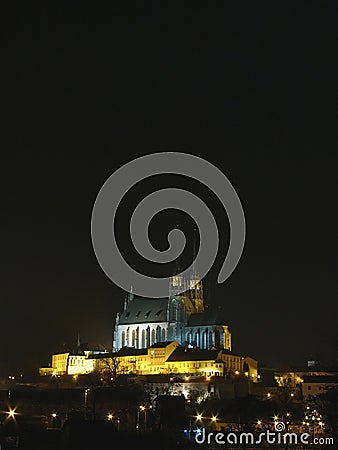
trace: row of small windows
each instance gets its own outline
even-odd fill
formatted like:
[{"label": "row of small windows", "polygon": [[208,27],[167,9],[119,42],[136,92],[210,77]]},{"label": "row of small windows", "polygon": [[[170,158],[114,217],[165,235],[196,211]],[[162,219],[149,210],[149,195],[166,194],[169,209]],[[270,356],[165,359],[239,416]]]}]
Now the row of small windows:
[{"label": "row of small windows", "polygon": [[84,360],[82,359],[75,359],[71,358],[69,361],[69,365],[84,365]]},{"label": "row of small windows", "polygon": [[[195,367],[200,367],[198,368],[214,366],[221,369],[222,368],[222,364],[215,363],[212,361],[207,361],[209,362],[193,363],[178,363],[180,367],[186,367],[184,368]],[[177,363],[173,363],[175,364],[170,364],[167,366],[171,369],[177,367]]]}]

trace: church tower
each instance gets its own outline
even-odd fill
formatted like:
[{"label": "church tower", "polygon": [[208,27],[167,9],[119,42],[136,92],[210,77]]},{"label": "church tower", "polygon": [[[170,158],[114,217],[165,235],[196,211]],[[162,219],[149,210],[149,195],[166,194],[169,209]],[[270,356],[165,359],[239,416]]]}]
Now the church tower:
[{"label": "church tower", "polygon": [[204,311],[203,285],[197,270],[195,262],[196,256],[196,229],[194,229],[193,261],[189,279],[184,279],[180,271],[178,262],[176,262],[176,269],[174,275],[170,278],[169,289],[169,299],[176,298],[184,301],[186,316],[188,317],[192,314],[205,312]]}]

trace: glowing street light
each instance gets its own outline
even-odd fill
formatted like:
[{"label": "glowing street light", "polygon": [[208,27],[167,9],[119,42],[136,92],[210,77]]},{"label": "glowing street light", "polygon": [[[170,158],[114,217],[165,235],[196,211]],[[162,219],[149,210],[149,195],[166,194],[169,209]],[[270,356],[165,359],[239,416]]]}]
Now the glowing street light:
[{"label": "glowing street light", "polygon": [[[140,418],[139,415],[140,411],[144,412],[144,430],[146,430],[147,426],[147,407],[143,405],[140,405],[138,411],[137,423],[137,427],[135,428],[139,429],[140,422]],[[149,408],[150,410],[150,407]]]},{"label": "glowing street light", "polygon": [[217,421],[217,417],[216,416],[212,416],[211,419],[212,422],[216,422]]},{"label": "glowing street light", "polygon": [[200,415],[199,412],[196,416],[196,420],[199,421],[201,421],[203,417],[201,413]]},{"label": "glowing street light", "polygon": [[110,412],[107,416],[107,418],[110,422],[113,418],[113,416]]},{"label": "glowing street light", "polygon": [[12,409],[10,408],[8,412],[7,410],[7,419],[10,419],[15,420],[15,416],[19,413],[16,412],[16,408]]}]

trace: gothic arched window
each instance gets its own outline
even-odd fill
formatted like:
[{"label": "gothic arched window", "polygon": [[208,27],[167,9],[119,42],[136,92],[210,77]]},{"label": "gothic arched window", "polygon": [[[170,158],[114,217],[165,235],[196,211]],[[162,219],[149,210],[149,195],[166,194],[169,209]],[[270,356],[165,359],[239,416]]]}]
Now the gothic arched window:
[{"label": "gothic arched window", "polygon": [[142,331],[141,337],[142,335],[141,340],[141,348],[145,348],[146,346],[146,334],[144,328]]},{"label": "gothic arched window", "polygon": [[161,327],[159,326],[157,326],[156,331],[156,342],[160,342],[161,340]]},{"label": "gothic arched window", "polygon": [[195,335],[195,340],[196,346],[199,346],[200,345],[199,338],[199,332],[196,332]]},{"label": "gothic arched window", "polygon": [[214,343],[216,348],[222,347],[221,346],[220,337],[220,333],[219,329],[215,329],[215,343]]},{"label": "gothic arched window", "polygon": [[206,348],[206,333],[204,330],[202,333],[202,337],[201,348],[204,349]]},{"label": "gothic arched window", "polygon": [[135,348],[139,348],[139,327],[136,328],[135,341]]},{"label": "gothic arched window", "polygon": [[213,339],[213,332],[211,331],[209,331],[209,348],[213,347],[214,344]]},{"label": "gothic arched window", "polygon": [[148,325],[146,332],[146,346],[147,348],[150,347],[150,328]]},{"label": "gothic arched window", "polygon": [[126,345],[125,340],[125,331],[122,331],[121,342],[121,346],[124,347]]}]

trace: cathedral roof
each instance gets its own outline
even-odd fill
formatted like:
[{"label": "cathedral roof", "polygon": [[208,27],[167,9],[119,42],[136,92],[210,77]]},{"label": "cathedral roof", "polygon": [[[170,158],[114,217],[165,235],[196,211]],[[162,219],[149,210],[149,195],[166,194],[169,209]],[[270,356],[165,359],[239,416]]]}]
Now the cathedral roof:
[{"label": "cathedral roof", "polygon": [[224,318],[221,310],[213,309],[208,309],[201,313],[194,313],[190,315],[187,325],[189,327],[203,326],[212,325],[219,325],[223,326],[227,324]]},{"label": "cathedral roof", "polygon": [[162,298],[158,299],[141,297],[137,297],[135,296],[132,301],[129,302],[125,311],[122,312],[119,319],[119,324],[135,324],[140,323],[163,322],[167,321],[167,314],[168,298]]}]

